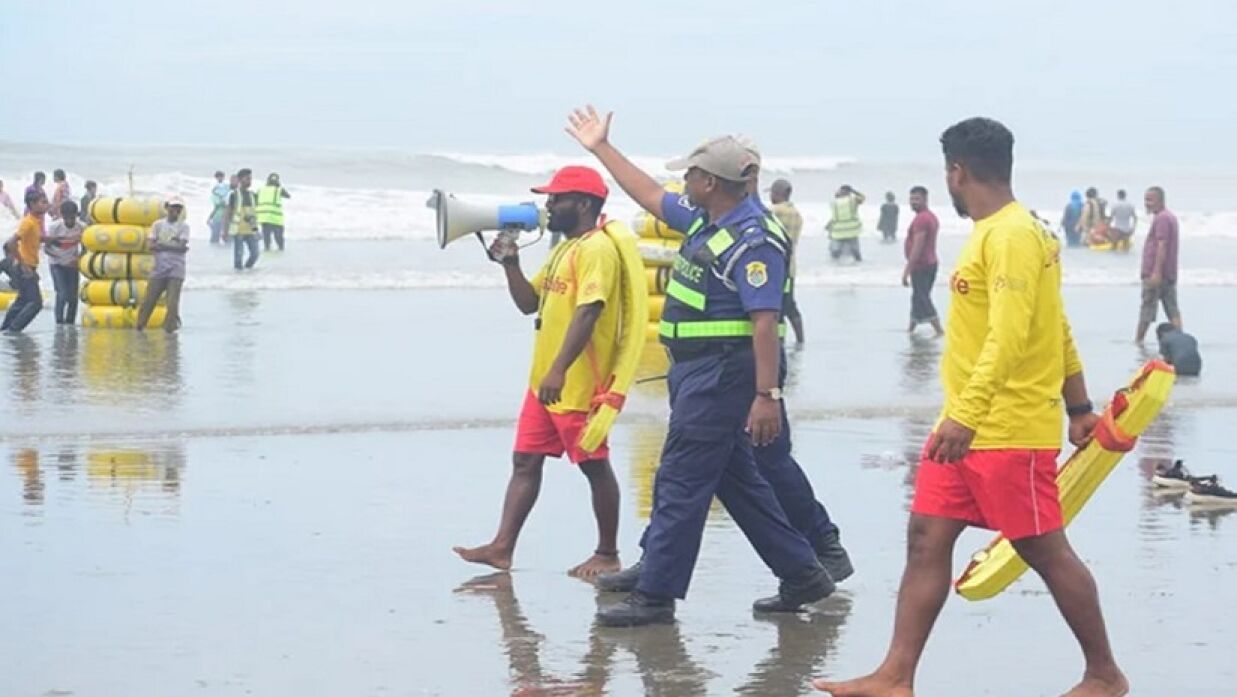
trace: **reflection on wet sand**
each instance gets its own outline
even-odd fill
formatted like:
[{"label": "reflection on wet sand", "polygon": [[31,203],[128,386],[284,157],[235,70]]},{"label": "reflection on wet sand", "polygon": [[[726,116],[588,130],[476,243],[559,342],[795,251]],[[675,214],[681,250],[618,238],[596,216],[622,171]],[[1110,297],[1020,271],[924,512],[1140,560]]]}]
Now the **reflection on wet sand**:
[{"label": "reflection on wet sand", "polygon": [[[509,668],[512,695],[598,695],[607,693],[616,652],[621,649],[634,657],[644,694],[667,697],[696,697],[710,694],[708,682],[717,676],[701,666],[690,654],[676,624],[630,629],[591,627],[587,653],[580,659],[580,668],[570,675],[555,675],[546,670],[540,654],[546,638],[531,626],[516,596],[512,574],[502,572],[475,577],[456,588],[454,592],[489,598],[494,604]],[[737,693],[752,695],[786,695],[809,694],[809,680],[820,672],[823,663],[836,646],[840,632],[851,614],[852,600],[843,592],[815,606],[808,612],[796,615],[776,615],[761,619],[776,626],[777,640],[766,656],[755,665]]]},{"label": "reflection on wet sand", "polygon": [[707,680],[713,675],[697,665],[687,651],[676,624],[635,630],[618,630],[601,628],[594,625],[590,632],[588,652],[580,659],[580,668],[574,675],[562,676],[550,675],[543,667],[540,652],[545,638],[533,629],[522,611],[514,590],[512,575],[506,571],[473,578],[455,589],[457,593],[468,593],[490,598],[495,606],[511,677],[512,695],[605,695],[616,650],[622,648],[634,656],[646,695],[693,697],[707,695]]},{"label": "reflection on wet sand", "polygon": [[119,492],[127,506],[138,492],[155,490],[173,497],[179,494],[186,459],[183,443],[169,443],[143,448],[129,446],[114,448],[91,445],[80,448],[72,444],[62,444],[48,451],[49,457],[41,458],[39,449],[31,447],[18,447],[11,451],[12,464],[22,480],[22,499],[26,505],[39,506],[45,502],[44,464],[55,468],[57,481],[66,484],[76,482],[80,463],[84,453],[86,478],[91,488]]},{"label": "reflection on wet sand", "polygon": [[89,400],[96,403],[148,399],[154,404],[134,403],[134,407],[159,408],[170,406],[178,398],[183,388],[181,375],[180,336],[157,331],[141,332],[110,329],[92,329],[83,331],[82,382]]},{"label": "reflection on wet sand", "polygon": [[0,337],[5,355],[0,360],[13,377],[13,383],[16,399],[7,402],[21,414],[33,413],[39,403],[41,395],[41,352],[38,339],[27,334],[7,335]]},{"label": "reflection on wet sand", "polygon": [[782,614],[765,616],[762,620],[775,624],[777,629],[777,643],[769,652],[768,656],[755,666],[748,679],[736,692],[747,695],[796,695],[814,693],[809,681],[819,674],[824,662],[837,646],[841,629],[849,620],[853,602],[847,592],[839,592],[802,614]]}]

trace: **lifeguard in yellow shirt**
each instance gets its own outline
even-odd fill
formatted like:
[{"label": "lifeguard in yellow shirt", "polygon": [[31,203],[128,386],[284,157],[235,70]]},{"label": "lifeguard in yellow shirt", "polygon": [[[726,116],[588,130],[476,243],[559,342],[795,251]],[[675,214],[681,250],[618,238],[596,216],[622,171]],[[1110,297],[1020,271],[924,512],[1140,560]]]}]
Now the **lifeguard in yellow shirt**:
[{"label": "lifeguard in yellow shirt", "polygon": [[1113,697],[1127,694],[1128,684],[1112,655],[1093,577],[1072,549],[1064,533],[1056,476],[1063,410],[1069,417],[1069,438],[1076,446],[1086,443],[1096,422],[1062,302],[1059,242],[1014,198],[1011,187],[1013,136],[1005,126],[989,118],[970,118],[947,129],[942,136],[948,187],[957,212],[976,221],[950,281],[951,299],[941,371],[946,404],[921,456],[908,531],[908,559],[899,593],[893,638],[884,662],[870,676],[842,683],[816,681],[816,687],[837,697],[911,697],[919,659],[950,589],[952,553],[958,536],[968,525],[999,530],[1044,581],[1082,649],[1086,664],[1082,681],[1065,694],[1069,697]]},{"label": "lifeguard in yellow shirt", "polygon": [[602,228],[602,209],[609,193],[601,174],[588,167],[570,166],[560,169],[548,184],[531,190],[547,196],[548,229],[566,236],[533,279],[527,279],[520,267],[518,250],[497,239],[489,254],[503,266],[511,297],[522,314],[536,315],[534,348],[529,383],[519,416],[513,455],[513,466],[497,532],[490,543],[474,548],[454,547],[454,551],[464,560],[505,570],[511,567],[517,538],[538,496],[545,458],[566,456],[588,478],[598,530],[598,546],[590,557],[569,571],[570,575],[587,578],[621,569],[616,542],[620,495],[605,439],[591,452],[580,447],[581,433],[586,429],[594,398],[607,390],[604,382],[614,369],[619,342],[621,262],[619,249]]}]

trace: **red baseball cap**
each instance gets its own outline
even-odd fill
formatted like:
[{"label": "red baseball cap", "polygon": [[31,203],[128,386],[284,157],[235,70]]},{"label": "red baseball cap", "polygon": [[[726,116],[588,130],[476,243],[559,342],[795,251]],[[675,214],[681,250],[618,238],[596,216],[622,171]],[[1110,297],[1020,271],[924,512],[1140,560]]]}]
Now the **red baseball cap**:
[{"label": "red baseball cap", "polygon": [[592,168],[581,166],[565,166],[556,172],[549,183],[542,186],[531,188],[532,193],[547,194],[580,193],[594,196],[604,199],[608,198],[608,189],[600,174]]}]

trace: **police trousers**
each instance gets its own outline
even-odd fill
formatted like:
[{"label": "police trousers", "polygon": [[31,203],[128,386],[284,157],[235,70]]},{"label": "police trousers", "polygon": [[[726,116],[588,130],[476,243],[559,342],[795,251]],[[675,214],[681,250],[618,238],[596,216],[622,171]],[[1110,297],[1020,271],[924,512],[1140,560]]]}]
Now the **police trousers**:
[{"label": "police trousers", "polygon": [[751,346],[739,347],[672,364],[669,375],[671,410],[668,435],[654,483],[653,509],[643,542],[644,554],[637,590],[659,597],[684,598],[694,569],[710,504],[715,494],[763,560],[778,578],[795,578],[811,572],[818,565],[811,545],[790,523],[769,482],[759,472],[750,435],[745,432],[746,421],[755,393],[755,367]]}]

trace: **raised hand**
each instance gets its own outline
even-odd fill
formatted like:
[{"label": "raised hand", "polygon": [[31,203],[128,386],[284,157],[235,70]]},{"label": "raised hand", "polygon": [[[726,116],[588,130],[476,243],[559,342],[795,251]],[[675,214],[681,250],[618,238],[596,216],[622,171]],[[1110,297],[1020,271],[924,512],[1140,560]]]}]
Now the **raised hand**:
[{"label": "raised hand", "polygon": [[603,118],[591,104],[582,109],[578,108],[568,116],[569,125],[565,130],[587,150],[591,152],[608,141],[609,128],[614,112],[607,112]]}]

